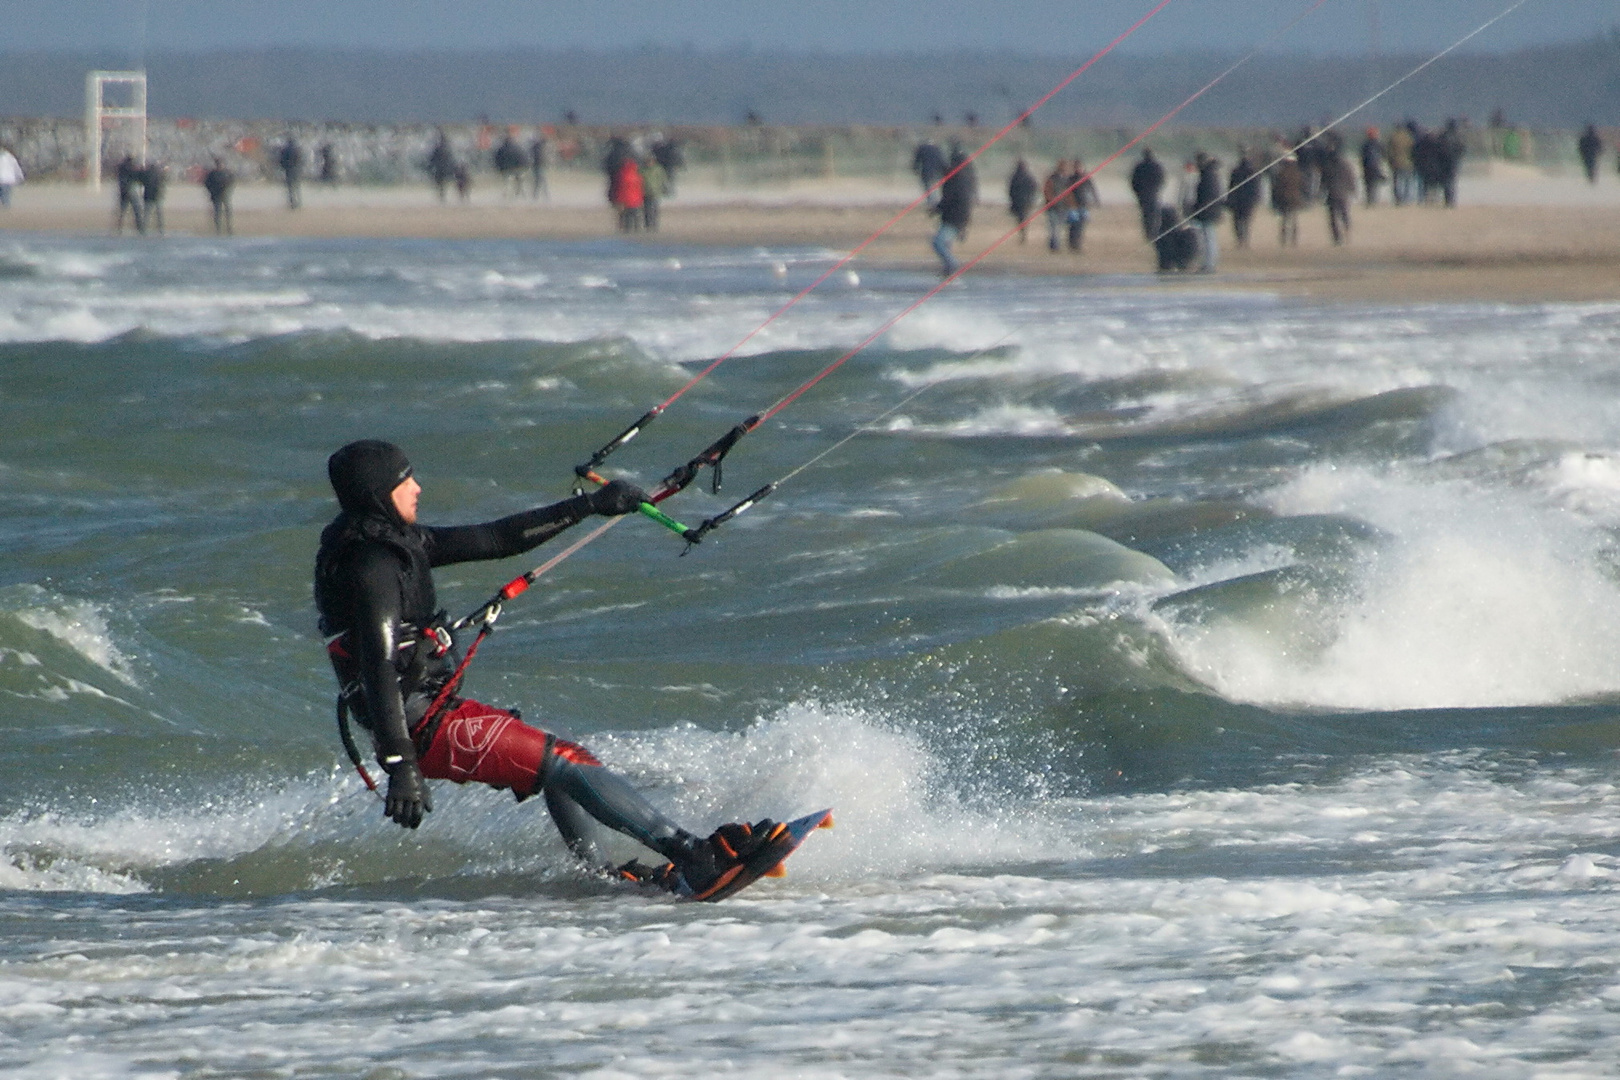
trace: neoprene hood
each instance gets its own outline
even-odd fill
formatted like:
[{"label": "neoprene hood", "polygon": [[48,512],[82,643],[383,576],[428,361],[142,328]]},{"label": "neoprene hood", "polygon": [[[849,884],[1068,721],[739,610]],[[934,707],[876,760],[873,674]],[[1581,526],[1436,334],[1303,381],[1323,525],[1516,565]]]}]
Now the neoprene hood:
[{"label": "neoprene hood", "polygon": [[394,489],[413,474],[412,466],[401,449],[385,441],[368,439],[351,442],[332,454],[328,461],[328,475],[341,507],[351,513],[363,515],[381,515],[392,520],[398,518],[391,496]]}]

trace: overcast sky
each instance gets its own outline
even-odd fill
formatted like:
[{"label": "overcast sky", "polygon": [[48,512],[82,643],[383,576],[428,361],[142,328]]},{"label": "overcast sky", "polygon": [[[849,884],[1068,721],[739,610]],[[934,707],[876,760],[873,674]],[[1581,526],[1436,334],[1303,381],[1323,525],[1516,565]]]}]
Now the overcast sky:
[{"label": "overcast sky", "polygon": [[[1095,50],[1152,8],[1158,0],[613,0],[8,0],[0,0],[0,51],[117,49],[136,62],[141,52],[297,45],[393,50],[657,46],[875,52],[978,48],[1077,56]],[[1277,51],[1362,54],[1377,46],[1383,53],[1437,51],[1509,5],[1512,0],[1324,0],[1323,5],[1273,48]],[[1150,54],[1201,46],[1230,49],[1251,47],[1315,0],[1173,0],[1129,42],[1130,51]],[[1620,24],[1620,0],[1531,0],[1469,45],[1475,51],[1503,51],[1530,44],[1588,37]]]}]

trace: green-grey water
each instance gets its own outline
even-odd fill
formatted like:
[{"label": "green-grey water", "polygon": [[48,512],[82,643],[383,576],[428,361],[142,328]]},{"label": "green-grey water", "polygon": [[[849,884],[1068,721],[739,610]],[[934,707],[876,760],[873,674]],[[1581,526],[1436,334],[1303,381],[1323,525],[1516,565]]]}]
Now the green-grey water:
[{"label": "green-grey water", "polygon": [[[692,550],[648,521],[626,520],[513,603],[476,662],[471,690],[581,739],[692,826],[836,806],[839,825],[793,857],[790,875],[711,908],[626,893],[575,870],[536,804],[444,784],[421,832],[394,829],[342,759],[308,585],[316,535],[334,511],[323,461],[349,438],[391,438],[415,461],[427,522],[478,521],[567,495],[576,463],[756,325],[829,264],[829,252],[381,241],[168,241],[17,238],[0,249],[0,967],[0,1068],[19,1076],[496,1076],[726,1073],[790,1076],[1612,1075],[1620,979],[1604,945],[1616,929],[1616,527],[1620,519],[1615,305],[1329,307],[1136,280],[983,279],[948,291],[737,447],[718,496],[696,486],[665,508],[693,523],[805,461],[923,385],[927,391]],[[923,276],[863,269],[857,284],[838,276],[693,390],[608,466],[645,486],[838,356],[929,284]],[[544,555],[442,571],[440,597],[460,614]]]}]

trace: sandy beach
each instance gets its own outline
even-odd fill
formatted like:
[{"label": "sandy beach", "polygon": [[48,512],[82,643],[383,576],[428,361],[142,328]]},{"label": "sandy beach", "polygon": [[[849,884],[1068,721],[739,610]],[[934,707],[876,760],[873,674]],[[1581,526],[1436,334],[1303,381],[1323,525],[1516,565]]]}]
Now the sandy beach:
[{"label": "sandy beach", "polygon": [[[1159,278],[1156,287],[1246,289],[1345,301],[1599,301],[1620,299],[1620,182],[1605,175],[1595,187],[1572,175],[1556,176],[1499,164],[1463,177],[1460,207],[1355,207],[1350,244],[1335,248],[1329,240],[1325,209],[1302,214],[1299,247],[1280,249],[1273,215],[1265,207],[1256,215],[1252,248],[1236,250],[1229,225],[1223,225],[1220,274]],[[279,187],[246,184],[235,193],[235,224],[237,236],[372,236],[581,240],[614,235],[599,181],[588,173],[556,176],[550,200],[505,197],[486,185],[466,204],[439,204],[426,187],[306,187],[302,210],[289,212]],[[816,245],[847,252],[900,212],[917,193],[903,180],[809,180],[771,187],[735,189],[698,174],[684,179],[677,197],[665,202],[661,232],[629,238],[634,243],[689,245]],[[1046,251],[1043,228],[1032,227],[1026,245],[1013,239],[986,255],[974,273],[1041,273],[1096,277],[1098,287],[1139,287],[1154,264],[1139,232],[1136,211],[1119,176],[1099,180],[1103,205],[1093,216],[1082,255]],[[108,231],[115,194],[109,186],[95,193],[80,185],[38,183],[18,187],[9,210],[0,212],[0,231],[97,233]],[[915,210],[860,253],[861,264],[931,268],[938,265],[927,245],[933,220]],[[985,196],[961,253],[965,259],[985,251],[1011,226],[996,176],[981,181]],[[211,231],[206,198],[195,185],[175,183],[165,208],[170,235],[202,235]]]}]

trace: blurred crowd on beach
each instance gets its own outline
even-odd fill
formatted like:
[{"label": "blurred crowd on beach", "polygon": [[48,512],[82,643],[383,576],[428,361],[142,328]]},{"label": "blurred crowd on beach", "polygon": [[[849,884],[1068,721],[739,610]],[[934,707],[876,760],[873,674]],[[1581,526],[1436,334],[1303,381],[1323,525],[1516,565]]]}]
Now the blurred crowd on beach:
[{"label": "blurred crowd on beach", "polygon": [[[1350,131],[1306,126],[1290,133],[1223,129],[1160,133],[1151,148],[1135,149],[1131,132],[1109,128],[1070,133],[1019,131],[981,158],[972,156],[986,138],[973,121],[920,136],[903,128],[770,128],[754,118],[739,127],[662,130],[553,124],[440,126],[274,125],[255,122],[152,121],[143,158],[125,143],[103,167],[117,181],[113,231],[164,232],[164,204],[172,181],[198,185],[207,196],[216,233],[233,232],[232,194],[238,183],[277,183],[291,212],[302,208],[304,187],[426,183],[439,203],[470,204],[476,187],[482,200],[550,202],[552,170],[598,171],[612,227],[623,233],[657,232],[662,208],[694,158],[725,188],[910,170],[921,184],[928,210],[939,219],[932,243],[946,275],[960,268],[955,252],[983,198],[979,177],[992,168],[1006,176],[1006,202],[1021,244],[1034,230],[1052,253],[1082,254],[1088,222],[1103,200],[1085,160],[1114,160],[1109,168],[1126,179],[1156,268],[1164,273],[1216,271],[1224,223],[1230,223],[1232,244],[1248,248],[1257,214],[1269,207],[1282,248],[1299,244],[1299,216],[1318,206],[1325,211],[1333,244],[1349,243],[1354,206],[1456,205],[1466,160],[1494,160],[1548,168],[1574,159],[1590,184],[1620,164],[1620,144],[1614,131],[1534,132],[1512,126],[1498,113],[1484,129],[1455,118],[1428,125],[1413,119]],[[0,121],[0,208],[27,177],[74,181],[84,174],[82,127],[71,121]]]},{"label": "blurred crowd on beach", "polygon": [[[1228,168],[1219,155],[1197,148],[1176,166],[1163,163],[1150,145],[1143,148],[1128,175],[1129,188],[1136,202],[1144,241],[1153,247],[1158,273],[1215,273],[1219,263],[1221,222],[1229,219],[1236,247],[1249,247],[1254,217],[1264,202],[1275,215],[1280,247],[1299,245],[1299,216],[1313,206],[1325,207],[1332,244],[1341,246],[1350,240],[1353,204],[1376,206],[1387,185],[1391,205],[1432,204],[1456,207],[1462,164],[1470,149],[1464,122],[1454,117],[1433,128],[1408,118],[1385,130],[1369,126],[1354,140],[1339,130],[1306,126],[1290,136],[1274,132],[1264,145],[1239,144]],[[1048,251],[1081,254],[1092,210],[1101,204],[1093,173],[1079,157],[1055,160],[1042,180],[1025,157],[1019,157],[1006,183],[1007,205],[1021,244],[1027,243],[1030,224],[1044,217]],[[930,207],[942,222],[933,243],[946,276],[961,268],[953,249],[965,234],[972,214],[951,197],[953,188],[977,193],[977,170],[961,142],[953,139],[948,152],[927,138],[915,147],[911,162]],[[1587,182],[1595,184],[1608,143],[1593,125],[1586,126],[1576,144]],[[1620,147],[1611,149],[1620,168]]]}]

